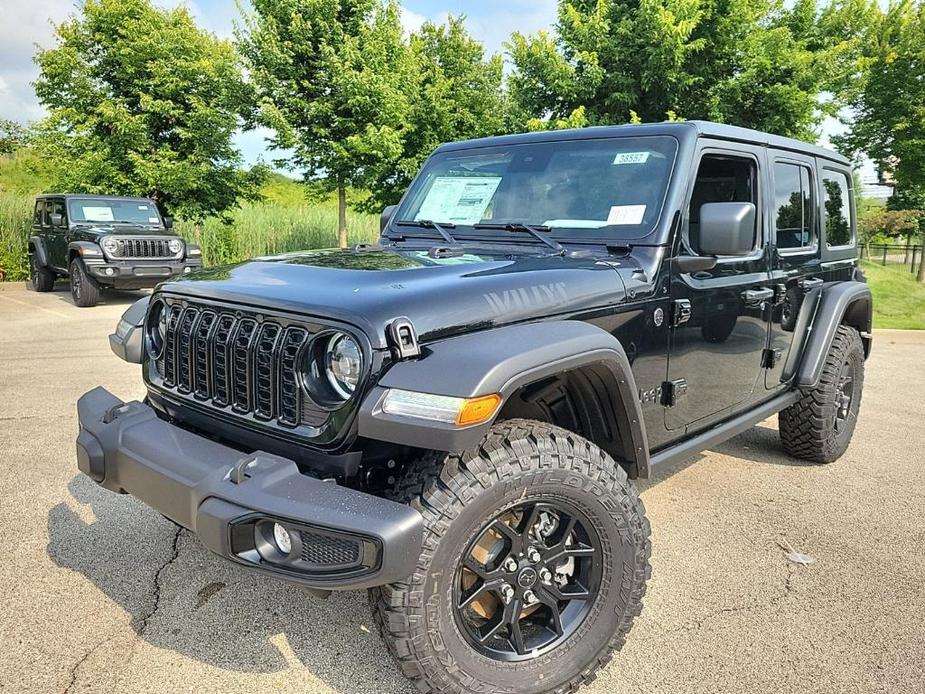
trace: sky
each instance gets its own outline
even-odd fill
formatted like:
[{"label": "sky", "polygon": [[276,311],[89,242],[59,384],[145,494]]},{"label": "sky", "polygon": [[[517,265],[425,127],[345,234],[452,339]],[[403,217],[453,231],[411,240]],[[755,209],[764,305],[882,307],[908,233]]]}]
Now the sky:
[{"label": "sky", "polygon": [[[53,43],[52,21],[60,21],[75,10],[75,0],[0,0],[0,117],[26,123],[43,117],[43,110],[36,100],[31,84],[38,74],[32,60],[36,45],[49,48]],[[555,22],[557,0],[402,0],[402,22],[407,31],[414,31],[426,21],[444,22],[449,15],[465,15],[468,31],[484,44],[489,53],[502,52],[504,43],[514,31],[530,34],[542,29],[550,29]],[[239,12],[234,0],[154,0],[162,6],[186,5],[201,26],[221,37],[231,36]],[[246,162],[253,163],[262,158],[269,162],[274,154],[266,152],[265,141],[266,132],[258,130],[237,135],[237,143]],[[823,140],[840,128],[834,120],[829,119],[823,126]],[[867,163],[862,171],[866,180],[874,174]]]}]

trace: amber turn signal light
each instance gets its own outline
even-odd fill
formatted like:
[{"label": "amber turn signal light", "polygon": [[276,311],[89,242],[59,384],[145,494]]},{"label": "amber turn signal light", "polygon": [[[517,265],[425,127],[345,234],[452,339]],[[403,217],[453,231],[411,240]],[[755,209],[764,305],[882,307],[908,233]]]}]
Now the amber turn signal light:
[{"label": "amber turn signal light", "polygon": [[483,422],[491,418],[496,412],[502,401],[501,395],[496,394],[489,395],[476,398],[466,399],[457,414],[456,421],[456,426],[464,426],[476,424]]}]

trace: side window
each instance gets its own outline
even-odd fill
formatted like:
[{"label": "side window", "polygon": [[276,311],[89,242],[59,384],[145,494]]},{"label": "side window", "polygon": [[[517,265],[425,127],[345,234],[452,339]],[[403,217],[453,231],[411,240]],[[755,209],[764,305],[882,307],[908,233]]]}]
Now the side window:
[{"label": "side window", "polygon": [[848,246],[853,242],[851,203],[851,185],[846,174],[829,170],[825,170],[822,175],[825,198],[824,202],[826,242],[829,247]]},{"label": "side window", "polygon": [[34,225],[38,226],[42,225],[44,209],[44,200],[37,200],[35,204],[34,213]]},{"label": "side window", "polygon": [[47,228],[51,227],[50,217],[51,209],[51,202],[48,200],[43,201],[42,218],[42,226]]},{"label": "side window", "polygon": [[813,221],[814,213],[810,168],[801,165],[779,162],[774,164],[775,204],[775,227],[777,247],[782,250],[806,248],[813,245],[814,237]]},{"label": "side window", "polygon": [[[699,234],[700,226],[700,209],[703,204],[717,202],[751,202],[757,206],[757,167],[754,159],[713,154],[704,156],[701,160],[692,192],[689,213],[688,245],[695,254],[700,254]],[[757,249],[757,232],[754,245]]]},{"label": "side window", "polygon": [[51,203],[51,214],[60,214],[62,221],[62,227],[65,227],[67,225],[66,216],[66,211],[64,203],[62,200],[56,200]]}]

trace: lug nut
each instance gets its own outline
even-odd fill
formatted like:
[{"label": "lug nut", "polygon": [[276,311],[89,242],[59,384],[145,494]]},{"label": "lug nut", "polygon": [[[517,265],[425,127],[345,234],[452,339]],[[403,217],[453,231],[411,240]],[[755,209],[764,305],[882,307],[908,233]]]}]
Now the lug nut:
[{"label": "lug nut", "polygon": [[518,566],[517,561],[512,557],[508,557],[503,564],[503,568],[506,572],[511,573],[517,570]]},{"label": "lug nut", "polygon": [[507,584],[504,584],[499,588],[503,604],[508,604],[513,599],[515,592],[511,586]]},{"label": "lug nut", "polygon": [[530,562],[535,563],[540,561],[541,555],[539,551],[534,547],[530,547],[527,551],[527,557]]},{"label": "lug nut", "polygon": [[541,581],[546,584],[550,584],[552,580],[552,575],[548,568],[544,567],[540,570],[539,574]]},{"label": "lug nut", "polygon": [[524,601],[526,605],[531,605],[538,601],[537,597],[532,590],[526,590],[524,594]]}]

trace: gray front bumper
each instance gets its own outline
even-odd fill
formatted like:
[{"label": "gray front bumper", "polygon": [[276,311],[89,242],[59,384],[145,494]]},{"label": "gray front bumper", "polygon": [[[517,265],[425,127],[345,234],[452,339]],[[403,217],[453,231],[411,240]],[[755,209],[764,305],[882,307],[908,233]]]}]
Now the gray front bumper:
[{"label": "gray front bumper", "polygon": [[[77,467],[107,490],[131,494],[195,534],[213,552],[256,570],[317,589],[362,589],[404,578],[414,570],[422,544],[423,518],[407,506],[307,476],[291,460],[262,452],[245,454],[159,419],[152,408],[136,401],[124,403],[101,387],[82,395],[78,403],[80,431],[77,441]],[[278,520],[292,530],[298,544],[306,537],[357,545],[358,563],[328,567],[306,564],[295,548],[288,558],[268,549],[265,528]]]}]

